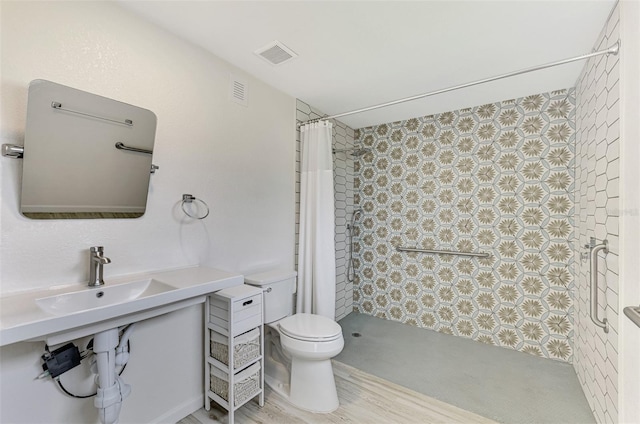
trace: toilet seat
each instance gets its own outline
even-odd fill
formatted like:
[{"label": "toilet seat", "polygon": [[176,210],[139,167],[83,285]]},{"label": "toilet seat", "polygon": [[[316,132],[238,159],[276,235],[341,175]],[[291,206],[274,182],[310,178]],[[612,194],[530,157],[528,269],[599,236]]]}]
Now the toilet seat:
[{"label": "toilet seat", "polygon": [[315,342],[328,342],[337,340],[342,337],[342,330],[339,324],[332,320],[324,316],[302,313],[284,318],[278,322],[278,328],[281,333],[291,338],[302,341]]}]

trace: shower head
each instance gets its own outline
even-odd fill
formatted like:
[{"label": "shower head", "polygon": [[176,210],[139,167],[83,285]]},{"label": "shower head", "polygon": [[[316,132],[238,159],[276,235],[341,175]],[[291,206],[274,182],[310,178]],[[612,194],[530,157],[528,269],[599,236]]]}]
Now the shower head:
[{"label": "shower head", "polygon": [[[352,230],[355,225],[355,222],[361,217],[363,212],[362,208],[357,208],[359,209],[354,209],[351,216],[350,223],[347,224],[347,230]],[[351,231],[350,234],[351,236]]]}]

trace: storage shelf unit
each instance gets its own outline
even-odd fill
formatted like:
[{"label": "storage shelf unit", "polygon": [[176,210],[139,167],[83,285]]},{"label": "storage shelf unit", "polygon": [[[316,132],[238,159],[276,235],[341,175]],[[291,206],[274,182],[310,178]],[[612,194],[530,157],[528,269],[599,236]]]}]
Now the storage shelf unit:
[{"label": "storage shelf unit", "polygon": [[205,327],[205,409],[210,411],[210,400],[214,401],[229,412],[229,424],[234,424],[234,411],[258,395],[259,406],[264,405],[264,370],[263,297],[262,290],[248,285],[241,285],[219,291],[209,296],[205,306],[205,318],[207,323]]}]

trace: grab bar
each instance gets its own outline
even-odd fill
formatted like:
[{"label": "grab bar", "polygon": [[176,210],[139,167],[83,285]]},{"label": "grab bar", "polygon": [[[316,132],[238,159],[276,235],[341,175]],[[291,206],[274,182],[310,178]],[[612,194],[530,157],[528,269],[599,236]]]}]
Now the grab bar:
[{"label": "grab bar", "polygon": [[595,239],[592,236],[590,246],[591,246],[590,259],[590,316],[593,323],[599,327],[603,328],[605,333],[609,333],[609,324],[607,319],[605,318],[601,320],[598,317],[598,254],[602,250],[605,254],[609,253],[608,244],[607,239],[603,240],[601,244],[595,244]]},{"label": "grab bar", "polygon": [[640,327],[640,306],[635,307],[633,306],[628,306],[623,309],[624,314],[635,324],[639,327]]},{"label": "grab bar", "polygon": [[486,258],[492,256],[488,253],[484,252],[479,253],[473,252],[463,252],[447,250],[418,249],[417,248],[396,247],[396,250],[400,252],[404,251],[409,252],[415,252],[433,254],[443,254],[459,256],[464,256],[481,257]]},{"label": "grab bar", "polygon": [[131,119],[117,120],[96,115],[84,112],[77,111],[72,109],[64,108],[60,102],[53,101],[51,104],[51,107],[58,110],[90,117],[106,121],[112,122],[129,126],[133,126],[133,122]]},{"label": "grab bar", "polygon": [[114,144],[117,149],[130,151],[148,154],[152,154],[154,152],[151,150],[145,149],[132,147],[124,145],[122,142],[118,142]]}]

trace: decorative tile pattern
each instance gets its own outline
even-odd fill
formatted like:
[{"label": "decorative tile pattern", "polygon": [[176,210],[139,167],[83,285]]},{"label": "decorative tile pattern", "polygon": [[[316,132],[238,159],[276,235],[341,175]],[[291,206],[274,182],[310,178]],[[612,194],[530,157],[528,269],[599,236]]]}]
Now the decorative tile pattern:
[{"label": "decorative tile pattern", "polygon": [[[353,309],[353,283],[347,280],[347,269],[350,252],[347,222],[353,210],[353,201],[354,161],[352,156],[343,153],[334,154],[334,181],[335,215],[336,277],[336,321],[351,313]],[[354,130],[339,121],[333,120],[333,146],[337,149],[352,147],[354,143]],[[296,235],[295,261],[297,269],[300,199],[300,133],[298,129],[296,141]],[[323,116],[323,113],[297,99],[297,123],[303,122]]]},{"label": "decorative tile pattern", "polygon": [[[599,266],[599,316],[608,318],[611,328],[607,335],[591,322],[589,314],[590,302],[589,261],[580,261],[578,250],[575,258],[574,323],[574,366],[586,397],[598,422],[603,423],[618,422],[618,365],[617,361],[618,343],[618,305],[619,203],[618,192],[619,172],[618,168],[619,158],[619,56],[599,56],[588,60],[577,82],[576,89],[576,244],[578,249],[588,243],[590,237],[595,237],[599,242],[607,238],[610,251],[606,256],[600,253]],[[594,48],[598,50],[613,45],[619,37],[619,6],[616,5]]]},{"label": "decorative tile pattern", "polygon": [[[355,163],[355,201],[364,211],[356,243],[358,278],[354,298],[358,311],[369,314],[558,360],[572,361],[572,289],[574,154],[574,95],[570,89],[370,127],[356,131],[356,143],[371,150]],[[489,259],[396,252],[397,246],[464,251],[485,251],[491,254]]]}]

